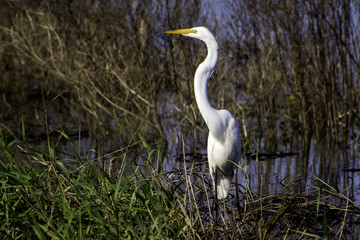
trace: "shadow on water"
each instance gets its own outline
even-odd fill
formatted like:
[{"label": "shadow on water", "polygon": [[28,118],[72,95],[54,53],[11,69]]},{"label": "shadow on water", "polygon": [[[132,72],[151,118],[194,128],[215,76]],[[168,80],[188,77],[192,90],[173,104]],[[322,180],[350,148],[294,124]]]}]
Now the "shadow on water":
[{"label": "shadow on water", "polygon": [[[254,195],[262,196],[280,193],[291,185],[292,191],[303,192],[311,191],[311,188],[318,185],[320,179],[329,184],[339,191],[343,191],[352,190],[349,193],[354,202],[360,203],[360,163],[358,160],[358,151],[355,149],[328,149],[323,146],[316,144],[313,139],[311,146],[309,157],[304,156],[303,154],[294,152],[284,153],[247,153],[243,156],[241,168],[246,168],[246,176],[240,172],[238,175],[238,182],[242,183],[246,182]],[[175,161],[184,167],[184,162],[189,164],[194,163],[201,163],[208,174],[208,167],[207,163],[206,152],[199,153],[188,153],[176,155]]]}]

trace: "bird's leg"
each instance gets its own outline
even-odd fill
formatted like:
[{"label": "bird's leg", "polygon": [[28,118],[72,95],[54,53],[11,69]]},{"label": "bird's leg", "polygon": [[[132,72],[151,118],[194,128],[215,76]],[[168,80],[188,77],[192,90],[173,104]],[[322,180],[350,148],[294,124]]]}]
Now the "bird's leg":
[{"label": "bird's leg", "polygon": [[217,224],[217,222],[219,210],[217,195],[217,178],[218,178],[217,174],[218,168],[215,168],[214,175],[215,175],[214,179],[215,191],[215,196],[214,200],[215,204],[215,224]]},{"label": "bird's leg", "polygon": [[215,185],[214,189],[215,195],[215,199],[217,199],[217,176],[218,178],[217,173],[218,169],[216,168],[214,172],[214,176],[215,174],[214,179],[214,187]]},{"label": "bird's leg", "polygon": [[239,215],[239,220],[241,216],[240,204],[240,201],[238,191],[238,168],[235,168],[235,182],[236,186],[235,187],[236,195],[237,207]]}]

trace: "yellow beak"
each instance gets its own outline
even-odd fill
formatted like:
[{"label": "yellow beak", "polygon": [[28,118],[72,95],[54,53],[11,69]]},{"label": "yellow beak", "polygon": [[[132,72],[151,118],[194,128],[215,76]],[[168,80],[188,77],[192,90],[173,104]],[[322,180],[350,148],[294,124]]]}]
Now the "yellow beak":
[{"label": "yellow beak", "polygon": [[189,29],[185,29],[169,30],[164,32],[164,33],[173,34],[179,34],[186,35],[192,33],[197,33],[197,31],[191,28],[187,28]]}]

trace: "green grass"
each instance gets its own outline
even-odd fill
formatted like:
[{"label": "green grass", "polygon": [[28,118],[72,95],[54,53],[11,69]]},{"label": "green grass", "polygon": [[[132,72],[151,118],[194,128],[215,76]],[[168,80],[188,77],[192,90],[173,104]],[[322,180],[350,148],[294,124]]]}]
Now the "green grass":
[{"label": "green grass", "polygon": [[[21,136],[17,137],[9,130],[4,127],[0,134],[0,234],[5,239],[194,239],[225,238],[248,239],[319,239],[339,237],[353,237],[359,234],[360,207],[350,199],[348,195],[337,188],[314,176],[319,186],[310,186],[310,192],[300,192],[296,184],[303,184],[303,180],[288,182],[281,192],[273,195],[263,196],[254,195],[246,181],[235,186],[240,198],[233,196],[224,202],[220,201],[218,210],[214,209],[210,180],[207,172],[203,170],[204,162],[198,165],[192,161],[175,171],[166,172],[158,170],[159,164],[153,166],[152,161],[160,161],[164,152],[158,143],[150,144],[139,134],[139,141],[131,144],[144,149],[143,166],[134,162],[121,149],[106,155],[113,155],[112,160],[121,162],[119,170],[111,174],[101,168],[100,158],[91,159],[90,154],[81,152],[79,147],[73,147],[74,151],[73,158],[63,159],[57,150],[62,141],[70,142],[69,136],[61,129],[51,129],[58,134],[56,138],[50,137],[49,127],[44,127],[47,145],[44,152],[33,146],[27,141],[25,126],[22,120]],[[238,167],[246,175],[246,162]],[[125,170],[126,166],[132,171]]]},{"label": "green grass", "polygon": [[[60,160],[52,150],[53,146],[49,145],[50,153],[40,152],[11,135],[5,137],[3,132],[0,138],[1,153],[0,172],[1,185],[0,216],[0,235],[4,236],[9,239],[23,238],[32,239],[116,239],[153,238],[158,239],[171,238],[176,239],[185,237],[184,232],[187,228],[184,224],[184,217],[179,211],[173,196],[159,181],[155,181],[151,178],[139,178],[136,171],[127,176],[121,175],[116,178],[99,171],[88,158],[76,154],[79,158],[72,159],[73,163],[77,168],[73,171]],[[20,155],[21,161],[14,157]]]}]

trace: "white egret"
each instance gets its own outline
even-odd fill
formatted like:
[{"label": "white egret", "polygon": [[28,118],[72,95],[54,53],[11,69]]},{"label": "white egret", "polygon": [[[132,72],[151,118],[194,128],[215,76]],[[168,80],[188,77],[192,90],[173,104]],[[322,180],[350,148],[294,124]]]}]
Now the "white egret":
[{"label": "white egret", "polygon": [[174,34],[180,34],[189,37],[198,39],[202,41],[206,44],[208,52],[206,59],[199,65],[195,73],[194,80],[195,96],[197,104],[201,114],[205,121],[209,129],[209,133],[207,145],[207,155],[211,177],[215,186],[218,199],[223,199],[227,197],[231,187],[231,183],[234,173],[234,163],[238,162],[241,156],[241,141],[239,129],[237,121],[228,110],[222,109],[220,110],[216,109],[210,104],[207,93],[207,84],[208,80],[212,74],[218,60],[219,52],[219,48],[214,36],[206,27],[195,27],[194,28],[173,30],[165,31],[165,33]]}]

